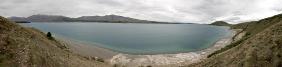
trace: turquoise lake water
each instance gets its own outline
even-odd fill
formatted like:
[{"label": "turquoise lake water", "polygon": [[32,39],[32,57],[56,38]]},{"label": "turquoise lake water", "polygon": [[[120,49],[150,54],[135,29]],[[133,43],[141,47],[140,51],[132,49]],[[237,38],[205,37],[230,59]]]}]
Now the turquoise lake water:
[{"label": "turquoise lake water", "polygon": [[228,27],[213,26],[209,25],[191,24],[141,24],[119,23],[81,23],[77,22],[73,23],[36,23],[35,22],[31,23],[23,24],[25,25],[37,28],[38,29],[47,32],[47,31],[58,35],[89,43],[93,43],[93,45],[108,49],[119,52],[123,53],[134,54],[153,54],[174,53],[187,52],[199,50],[210,47],[217,41],[222,38],[231,34],[231,32]]}]

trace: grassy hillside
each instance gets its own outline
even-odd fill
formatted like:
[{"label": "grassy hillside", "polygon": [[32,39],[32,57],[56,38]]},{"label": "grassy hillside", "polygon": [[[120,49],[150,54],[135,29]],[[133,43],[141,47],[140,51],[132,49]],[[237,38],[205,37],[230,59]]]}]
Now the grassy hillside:
[{"label": "grassy hillside", "polygon": [[105,63],[93,60],[74,54],[68,50],[68,48],[64,45],[68,44],[64,44],[52,39],[47,39],[46,34],[39,31],[35,29],[22,27],[19,25],[15,23],[11,22],[6,19],[2,17],[0,17],[0,67],[107,67],[109,66]]},{"label": "grassy hillside", "polygon": [[263,19],[259,21],[255,21],[244,23],[239,24],[235,25],[234,25],[231,27],[235,29],[242,28],[240,29],[247,28],[245,30],[248,34],[249,35],[254,35],[273,25],[274,24],[279,23],[282,19],[282,14],[278,14],[280,15],[275,15],[275,16]]},{"label": "grassy hillside", "polygon": [[275,16],[263,19],[258,21],[254,21],[242,23],[234,25],[231,26],[232,29],[242,29],[242,32],[246,32],[245,33],[244,37],[237,41],[236,41],[229,45],[224,48],[223,48],[220,50],[215,52],[208,56],[209,57],[210,57],[214,55],[225,51],[238,45],[247,39],[253,36],[267,28],[281,21],[282,19],[282,14],[278,14],[280,15],[275,15]]},{"label": "grassy hillside", "polygon": [[189,65],[187,66],[190,67],[282,67],[282,18],[282,14],[278,15],[257,21],[250,22],[238,24],[231,27],[234,29],[243,29],[246,33],[244,37],[242,39],[232,43],[232,44],[218,51],[217,51],[207,59],[206,59],[201,62]]}]

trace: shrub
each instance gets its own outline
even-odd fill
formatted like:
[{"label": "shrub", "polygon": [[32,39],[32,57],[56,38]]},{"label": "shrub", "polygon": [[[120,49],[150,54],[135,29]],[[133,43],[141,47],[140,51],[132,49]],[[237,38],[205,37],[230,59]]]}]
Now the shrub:
[{"label": "shrub", "polygon": [[47,37],[52,37],[52,35],[49,31],[47,34]]},{"label": "shrub", "polygon": [[47,34],[48,39],[53,39],[52,35],[49,31]]},{"label": "shrub", "polygon": [[106,62],[101,58],[97,58],[97,61],[102,62]]}]

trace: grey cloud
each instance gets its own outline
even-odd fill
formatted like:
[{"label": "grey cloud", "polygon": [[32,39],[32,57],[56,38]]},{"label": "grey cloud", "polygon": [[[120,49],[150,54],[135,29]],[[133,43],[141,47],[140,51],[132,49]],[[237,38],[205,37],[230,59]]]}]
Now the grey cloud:
[{"label": "grey cloud", "polygon": [[240,17],[232,17],[223,21],[230,22],[237,21],[241,19]]},{"label": "grey cloud", "polygon": [[219,20],[223,20],[234,23],[238,23],[242,21],[251,20],[255,20],[277,14],[282,12],[282,6],[278,6],[282,3],[282,1],[276,0],[43,0],[2,0],[0,3],[0,15],[8,17],[11,16],[29,16],[35,14],[42,14],[63,15],[72,17],[76,17],[86,15],[99,15],[116,14],[140,19],[160,21],[186,22],[203,23],[208,23]]},{"label": "grey cloud", "polygon": [[117,0],[97,0],[93,1],[96,2],[100,4],[104,4],[114,6],[122,6],[123,4]]}]

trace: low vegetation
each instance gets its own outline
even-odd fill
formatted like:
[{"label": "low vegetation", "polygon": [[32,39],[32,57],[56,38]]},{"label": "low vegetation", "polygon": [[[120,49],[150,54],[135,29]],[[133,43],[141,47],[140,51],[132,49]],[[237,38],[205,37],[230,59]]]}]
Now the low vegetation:
[{"label": "low vegetation", "polygon": [[[253,36],[262,31],[268,27],[269,27],[274,24],[277,23],[282,20],[282,14],[278,14],[280,15],[276,15],[272,17],[260,20],[261,21],[254,21],[242,23],[234,25],[231,26],[232,29],[243,29],[242,32],[246,32],[246,34],[239,40],[235,42],[234,42],[227,46],[207,56],[208,58],[212,56],[223,52],[236,46],[240,44],[244,41]],[[241,33],[240,31],[238,34]],[[223,23],[222,21],[221,23]]]}]

